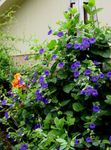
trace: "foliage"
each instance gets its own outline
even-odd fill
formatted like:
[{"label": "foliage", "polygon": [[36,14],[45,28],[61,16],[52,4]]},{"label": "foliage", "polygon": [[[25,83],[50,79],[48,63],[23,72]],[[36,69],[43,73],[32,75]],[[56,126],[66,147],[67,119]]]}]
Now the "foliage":
[{"label": "foliage", "polygon": [[22,75],[19,79],[21,85],[25,84],[27,89],[23,90],[20,88],[13,88],[8,97],[4,97],[4,100],[2,101],[1,112],[5,111],[4,115],[1,121],[7,126],[7,137],[12,141],[14,149],[27,150],[25,149],[37,150],[56,150],[92,149],[111,150],[111,124],[110,120],[111,114],[111,75],[109,59],[110,59],[110,41],[111,29],[107,28],[97,27],[95,24],[94,15],[97,11],[93,9],[95,2],[94,0],[89,0],[89,4],[84,6],[90,17],[85,24],[79,21],[79,14],[75,8],[71,8],[68,12],[64,14],[66,21],[57,23],[60,25],[59,29],[54,31],[51,28],[47,35],[53,34],[56,38],[48,42],[44,42],[41,46],[36,42],[32,48],[36,54],[34,58],[36,61],[29,71],[23,69]]}]

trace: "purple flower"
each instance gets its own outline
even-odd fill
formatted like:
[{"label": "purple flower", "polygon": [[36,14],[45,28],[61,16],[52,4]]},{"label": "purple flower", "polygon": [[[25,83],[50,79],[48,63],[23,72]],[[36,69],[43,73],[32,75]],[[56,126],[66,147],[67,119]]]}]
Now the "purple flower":
[{"label": "purple flower", "polygon": [[40,56],[44,51],[44,49],[42,47],[39,51]]},{"label": "purple flower", "polygon": [[37,71],[35,71],[33,75],[33,77],[36,77],[37,75]]},{"label": "purple flower", "polygon": [[57,55],[55,53],[52,57],[52,59],[56,59]]},{"label": "purple flower", "polygon": [[27,150],[28,149],[28,145],[27,144],[23,144],[20,146],[20,150]]},{"label": "purple flower", "polygon": [[93,123],[92,122],[89,126],[90,129],[95,129],[96,125]]},{"label": "purple flower", "polygon": [[109,78],[111,78],[111,72],[107,72],[106,76]]},{"label": "purple flower", "polygon": [[109,140],[111,143],[111,136],[109,136]]},{"label": "purple flower", "polygon": [[80,48],[80,44],[79,43],[75,43],[74,46],[74,48],[75,50]]},{"label": "purple flower", "polygon": [[56,150],[60,150],[60,146],[57,146]]},{"label": "purple flower", "polygon": [[34,130],[39,129],[37,128],[41,128],[41,124],[39,123],[38,123],[34,125]]},{"label": "purple flower", "polygon": [[80,67],[80,61],[77,61],[71,65],[71,69],[74,70],[79,67]]},{"label": "purple flower", "polygon": [[50,73],[50,71],[49,70],[45,70],[44,73],[47,77]]},{"label": "purple flower", "polygon": [[44,77],[42,76],[40,76],[38,80],[40,82],[38,83],[43,83],[44,81]]},{"label": "purple flower", "polygon": [[7,102],[4,98],[2,101],[2,106],[6,105]]},{"label": "purple flower", "polygon": [[86,69],[84,73],[87,77],[88,76],[90,75],[92,71],[90,69]]},{"label": "purple flower", "polygon": [[79,144],[79,140],[77,139],[75,139],[75,145],[78,145]]},{"label": "purple flower", "polygon": [[17,99],[17,96],[15,96],[13,100],[15,103]]},{"label": "purple flower", "polygon": [[78,78],[79,74],[79,71],[75,71],[73,75],[74,75],[75,78]]},{"label": "purple flower", "polygon": [[80,50],[84,50],[85,49],[83,44],[80,44]]},{"label": "purple flower", "polygon": [[91,93],[93,97],[94,95],[95,97],[98,96],[98,91],[95,89],[93,89]]},{"label": "purple flower", "polygon": [[8,134],[6,134],[6,139],[10,138],[10,135]]},{"label": "purple flower", "polygon": [[93,37],[89,39],[90,44],[94,44],[96,41],[97,40]]},{"label": "purple flower", "polygon": [[8,116],[8,112],[4,112],[6,113],[4,114],[6,119],[8,119],[9,115]]},{"label": "purple flower", "polygon": [[32,82],[35,83],[36,83],[36,78],[33,78]]},{"label": "purple flower", "polygon": [[44,104],[48,104],[50,102],[45,98],[43,98],[43,100]]},{"label": "purple flower", "polygon": [[80,66],[80,61],[77,61],[73,64],[75,64],[76,68]]},{"label": "purple flower", "polygon": [[72,43],[67,43],[66,48],[70,49],[72,47]]},{"label": "purple flower", "polygon": [[74,70],[76,69],[75,63],[74,62],[71,66],[71,69]]},{"label": "purple flower", "polygon": [[48,84],[46,83],[42,83],[41,86],[41,88],[48,88]]},{"label": "purple flower", "polygon": [[84,38],[82,38],[82,43],[85,43],[89,41],[90,40],[86,37]]},{"label": "purple flower", "polygon": [[95,60],[92,62],[97,66],[101,64],[101,63]]},{"label": "purple flower", "polygon": [[27,117],[25,120],[25,124],[29,124],[29,119]]},{"label": "purple flower", "polygon": [[94,105],[93,108],[93,112],[97,112],[96,113],[100,111],[100,110],[99,106]]},{"label": "purple flower", "polygon": [[90,47],[90,43],[89,42],[85,42],[83,43],[82,43],[84,48],[86,49]]},{"label": "purple flower", "polygon": [[40,92],[40,90],[35,90],[37,91],[34,93],[38,95]]},{"label": "purple flower", "polygon": [[92,93],[93,88],[90,86],[89,86],[84,89],[82,89],[81,94],[87,95],[91,95]]},{"label": "purple flower", "polygon": [[64,62],[61,62],[57,65],[61,68],[63,68],[64,64]]},{"label": "purple flower", "polygon": [[20,80],[20,85],[24,84],[23,83],[23,80],[21,78]]},{"label": "purple flower", "polygon": [[48,32],[48,35],[52,34],[52,30],[51,28]]},{"label": "purple flower", "polygon": [[97,82],[98,80],[98,76],[92,76],[92,82]]},{"label": "purple flower", "polygon": [[41,93],[39,93],[38,95],[37,93],[36,101],[41,100],[43,100],[43,97]]},{"label": "purple flower", "polygon": [[102,73],[100,73],[99,76],[99,78],[103,79],[104,78],[104,74]]},{"label": "purple flower", "polygon": [[58,32],[57,35],[59,37],[61,37],[65,34],[62,32]]},{"label": "purple flower", "polygon": [[28,55],[24,57],[24,60],[28,60],[29,56]]},{"label": "purple flower", "polygon": [[86,140],[87,143],[91,143],[92,141],[93,140],[89,137],[87,137]]}]

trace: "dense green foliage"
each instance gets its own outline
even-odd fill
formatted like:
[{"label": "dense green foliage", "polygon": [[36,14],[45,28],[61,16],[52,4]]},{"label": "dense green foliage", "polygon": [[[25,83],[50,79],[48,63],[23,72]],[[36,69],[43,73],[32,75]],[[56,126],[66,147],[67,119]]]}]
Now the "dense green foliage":
[{"label": "dense green foliage", "polygon": [[36,61],[32,66],[31,70],[23,70],[21,79],[20,80],[20,84],[26,84],[26,88],[24,91],[20,88],[13,88],[8,97],[3,97],[2,106],[10,106],[3,109],[1,106],[1,112],[5,111],[3,118],[1,120],[7,127],[7,137],[12,143],[14,149],[27,150],[25,149],[34,150],[67,150],[82,149],[111,150],[111,123],[110,119],[111,115],[111,86],[110,55],[110,51],[111,29],[99,27],[95,26],[94,15],[101,9],[93,10],[94,0],[89,0],[89,4],[84,6],[89,15],[89,18],[85,24],[79,21],[79,14],[75,8],[71,8],[68,12],[64,14],[66,21],[57,23],[60,25],[59,29],[54,31],[51,28],[47,35],[53,34],[56,38],[48,42],[44,42],[41,46],[37,43],[34,44],[31,49],[35,51],[35,58]]}]

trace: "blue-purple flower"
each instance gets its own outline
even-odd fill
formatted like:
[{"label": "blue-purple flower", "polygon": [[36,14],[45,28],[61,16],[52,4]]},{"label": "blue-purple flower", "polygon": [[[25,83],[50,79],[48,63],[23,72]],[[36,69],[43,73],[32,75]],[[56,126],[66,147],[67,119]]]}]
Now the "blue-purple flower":
[{"label": "blue-purple flower", "polygon": [[100,111],[100,107],[95,105],[94,105],[92,110],[94,110],[92,111],[96,113]]},{"label": "blue-purple flower", "polygon": [[98,97],[98,91],[96,89],[92,89],[92,93],[91,91],[92,96],[96,97],[97,95]]},{"label": "blue-purple flower", "polygon": [[92,141],[91,137],[87,137],[86,140],[87,143],[91,143]]},{"label": "blue-purple flower", "polygon": [[74,70],[79,67],[80,67],[80,61],[77,61],[71,65],[71,69]]},{"label": "blue-purple flower", "polygon": [[80,48],[80,44],[79,43],[75,43],[74,46],[75,51],[76,50]]},{"label": "blue-purple flower", "polygon": [[99,78],[98,76],[92,76],[92,82],[97,82]]},{"label": "blue-purple flower", "polygon": [[92,71],[90,69],[86,69],[84,73],[84,75],[89,76],[90,75]]},{"label": "blue-purple flower", "polygon": [[52,30],[51,28],[48,32],[48,35],[51,35],[52,34]]},{"label": "blue-purple flower", "polygon": [[24,57],[24,60],[28,60],[29,56],[28,55]]},{"label": "blue-purple flower", "polygon": [[83,44],[82,42],[84,49],[86,49],[90,47],[90,43],[88,42],[84,42]]},{"label": "blue-purple flower", "polygon": [[92,122],[89,126],[89,128],[93,130],[94,128],[95,130],[96,125],[93,123]]},{"label": "blue-purple flower", "polygon": [[103,79],[104,78],[104,74],[102,73],[101,73],[97,76],[99,76],[99,78]]},{"label": "blue-purple flower", "polygon": [[41,128],[41,124],[39,123],[38,123],[34,125],[34,130],[39,129],[37,128]]},{"label": "blue-purple flower", "polygon": [[40,76],[38,80],[40,84],[44,82],[44,77],[42,76]]},{"label": "blue-purple flower", "polygon": [[96,65],[97,66],[101,64],[101,63],[95,60],[93,61],[94,65]]},{"label": "blue-purple flower", "polygon": [[111,71],[107,72],[106,76],[109,78],[111,78]]},{"label": "blue-purple flower", "polygon": [[52,58],[53,60],[57,58],[57,55],[55,54],[53,54]]},{"label": "blue-purple flower", "polygon": [[39,51],[40,56],[44,51],[44,49],[42,47]]},{"label": "blue-purple flower", "polygon": [[20,146],[20,150],[27,150],[28,149],[28,145],[27,144],[23,144]]},{"label": "blue-purple flower", "polygon": [[60,146],[61,145],[57,146],[56,150],[60,150]]},{"label": "blue-purple flower", "polygon": [[9,116],[8,113],[9,112],[4,112],[6,113],[4,115],[7,120]]},{"label": "blue-purple flower", "polygon": [[44,73],[47,77],[50,73],[50,71],[49,70],[45,70]]},{"label": "blue-purple flower", "polygon": [[111,143],[111,136],[109,136],[109,140]]},{"label": "blue-purple flower", "polygon": [[70,49],[72,47],[72,43],[67,43],[66,46],[67,49]]},{"label": "blue-purple flower", "polygon": [[73,75],[75,78],[78,78],[79,74],[79,71],[75,71]]},{"label": "blue-purple flower", "polygon": [[42,84],[41,82],[41,88],[48,88],[48,84],[43,82]]},{"label": "blue-purple flower", "polygon": [[93,37],[92,36],[89,40],[90,44],[94,44],[96,41],[97,40]]},{"label": "blue-purple flower", "polygon": [[61,37],[65,34],[62,32],[63,31],[57,33],[58,38],[59,37]]},{"label": "blue-purple flower", "polygon": [[78,145],[79,143],[79,139],[75,139],[75,145]]},{"label": "blue-purple flower", "polygon": [[85,49],[83,44],[80,44],[80,50],[84,50]]},{"label": "blue-purple flower", "polygon": [[44,98],[43,99],[44,104],[48,105],[47,104],[49,103],[48,99]]},{"label": "blue-purple flower", "polygon": [[2,106],[6,105],[7,102],[4,98],[2,101]]},{"label": "blue-purple flower", "polygon": [[90,40],[86,37],[84,38],[82,38],[82,43],[85,43],[89,41]]},{"label": "blue-purple flower", "polygon": [[61,62],[57,65],[61,68],[65,67],[64,66],[64,62]]}]

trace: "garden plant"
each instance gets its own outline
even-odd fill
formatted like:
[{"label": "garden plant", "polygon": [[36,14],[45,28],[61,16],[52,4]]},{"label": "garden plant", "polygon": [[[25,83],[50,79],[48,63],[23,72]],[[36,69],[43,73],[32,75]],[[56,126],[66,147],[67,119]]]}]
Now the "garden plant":
[{"label": "garden plant", "polygon": [[[65,21],[58,21],[59,27],[57,30],[49,29],[48,36],[53,35],[55,38],[47,42],[46,41],[41,44],[35,41],[34,45],[30,48],[35,52],[34,63],[28,71],[24,70],[15,74],[12,81],[12,90],[8,92],[8,96],[4,96],[4,98],[1,102],[1,112],[4,112],[4,117],[0,120],[2,124],[7,126],[7,131],[6,140],[10,141],[13,150],[111,150],[111,77],[111,65],[110,61],[111,55],[111,50],[110,46],[111,40],[111,27],[98,27],[94,19],[94,15],[102,9],[94,9],[95,4],[95,0],[89,0],[88,4],[84,4],[84,8],[88,14],[88,19],[84,25],[84,22],[79,20],[80,15],[75,8],[70,8],[69,11],[64,13]],[[26,61],[30,61],[30,57],[25,57]]]}]

